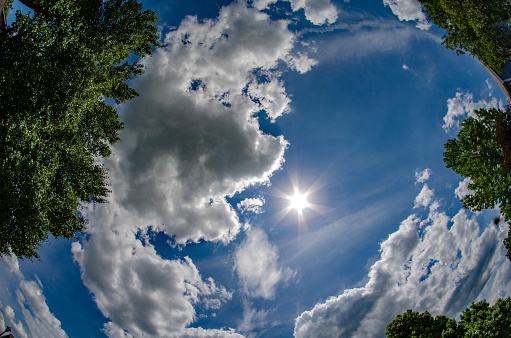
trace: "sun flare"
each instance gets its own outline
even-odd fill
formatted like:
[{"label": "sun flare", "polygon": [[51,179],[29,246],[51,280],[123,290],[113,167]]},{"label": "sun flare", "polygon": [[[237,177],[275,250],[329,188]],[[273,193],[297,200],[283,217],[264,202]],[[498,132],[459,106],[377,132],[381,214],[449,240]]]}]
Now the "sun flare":
[{"label": "sun flare", "polygon": [[290,196],[290,207],[295,210],[300,211],[309,206],[306,195],[298,192],[297,191],[294,195]]}]

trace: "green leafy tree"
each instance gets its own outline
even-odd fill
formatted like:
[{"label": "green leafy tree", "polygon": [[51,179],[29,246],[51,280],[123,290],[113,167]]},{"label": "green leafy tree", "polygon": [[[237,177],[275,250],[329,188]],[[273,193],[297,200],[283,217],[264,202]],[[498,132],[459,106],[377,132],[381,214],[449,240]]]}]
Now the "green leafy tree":
[{"label": "green leafy tree", "polygon": [[[505,164],[505,144],[508,140],[499,141],[498,125],[502,130],[503,121],[508,121],[510,112],[492,108],[488,110],[483,109],[475,110],[477,118],[469,117],[460,124],[461,128],[456,139],[449,139],[444,146],[446,150],[443,155],[446,167],[463,176],[473,180],[467,187],[474,192],[462,198],[464,207],[473,211],[480,211],[484,209],[489,209],[499,206],[507,222],[511,221],[511,173]],[[511,261],[511,248],[509,240],[509,236],[504,242],[508,250],[507,256]]]},{"label": "green leafy tree", "polygon": [[16,14],[16,20],[0,38],[0,181],[0,255],[15,253],[19,257],[38,257],[36,250],[49,236],[71,238],[84,229],[87,221],[80,209],[84,203],[103,203],[108,194],[106,169],[98,162],[111,154],[111,146],[120,140],[119,133],[123,125],[114,107],[106,103],[104,99],[112,99],[119,103],[133,99],[139,94],[127,83],[133,78],[143,73],[143,66],[135,60],[153,52],[158,40],[157,17],[153,11],[143,11],[141,3],[136,0],[86,0],[82,1],[55,0],[51,1],[37,1],[42,10],[30,15]]},{"label": "green leafy tree", "polygon": [[415,312],[410,309],[402,315],[398,315],[386,328],[386,336],[392,338],[434,338],[447,337],[445,338],[458,337],[456,333],[458,329],[457,326],[456,321],[443,316],[438,316],[434,318],[427,311],[423,313]]},{"label": "green leafy tree", "polygon": [[458,323],[454,319],[450,319],[444,316],[438,316],[434,319],[427,311],[423,313],[416,312],[409,310],[402,315],[398,315],[393,321],[389,323],[386,329],[387,337],[394,338],[410,338],[414,337],[419,338],[474,338],[485,337],[506,338],[511,336],[511,298],[499,299],[494,306],[489,306],[488,302],[484,300],[478,303],[474,303],[468,308],[464,310]]},{"label": "green leafy tree", "polygon": [[424,10],[429,20],[447,32],[443,37],[443,44],[448,48],[454,50],[459,54],[468,52],[493,69],[499,71],[504,63],[511,57],[511,32],[508,25],[511,19],[511,3],[507,0],[417,0],[424,6]]},{"label": "green leafy tree", "polygon": [[461,316],[460,326],[464,333],[464,337],[470,338],[487,337],[495,337],[504,338],[511,337],[511,301],[510,297],[505,299],[499,299],[494,306],[490,306],[486,300],[477,303],[473,303],[470,308],[466,309]]}]

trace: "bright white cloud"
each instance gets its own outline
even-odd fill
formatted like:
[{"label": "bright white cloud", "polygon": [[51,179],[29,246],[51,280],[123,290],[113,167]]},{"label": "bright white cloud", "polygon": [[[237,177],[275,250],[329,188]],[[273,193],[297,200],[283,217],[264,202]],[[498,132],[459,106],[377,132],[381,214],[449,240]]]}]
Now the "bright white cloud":
[{"label": "bright white cloud", "polygon": [[503,109],[504,107],[502,100],[498,100],[493,96],[489,102],[484,99],[480,99],[479,101],[475,102],[473,98],[473,94],[468,92],[464,93],[460,91],[457,91],[455,97],[451,98],[447,100],[447,106],[448,110],[443,119],[444,123],[443,127],[446,132],[450,130],[459,128],[459,124],[466,116],[476,117],[473,110],[484,108],[484,109],[497,108]]},{"label": "bright white cloud", "polygon": [[432,174],[432,170],[428,168],[427,168],[420,172],[416,171],[418,172],[415,173],[416,183],[423,183],[427,181],[430,177]]},{"label": "bright white cloud", "polygon": [[474,182],[469,178],[465,178],[463,181],[459,182],[459,184],[457,188],[455,190],[455,196],[456,196],[460,199],[464,198],[464,197],[473,193],[473,191],[471,190],[469,190],[468,185]]},{"label": "bright white cloud", "polygon": [[429,188],[425,183],[420,192],[416,197],[414,203],[414,208],[423,207],[425,208],[429,206],[432,201],[434,195],[434,191],[430,189]]},{"label": "bright white cloud", "polygon": [[328,23],[332,24],[337,20],[338,16],[338,12],[336,7],[328,0],[290,0],[293,11],[296,11],[303,8],[305,12],[305,16],[307,20],[311,21],[314,25],[322,25]]},{"label": "bright white cloud", "polygon": [[409,21],[417,21],[416,27],[425,30],[430,29],[431,25],[427,20],[425,15],[422,11],[422,8],[419,2],[415,0],[383,0],[384,6],[389,6],[392,11],[400,20]]},{"label": "bright white cloud", "polygon": [[262,210],[262,206],[263,206],[265,202],[264,198],[246,198],[237,204],[237,209],[243,213],[248,212],[259,214],[263,212]]},{"label": "bright white cloud", "polygon": [[455,317],[474,300],[486,298],[495,301],[497,297],[503,297],[511,295],[511,288],[508,277],[511,273],[511,264],[506,258],[502,241],[507,235],[507,224],[501,228],[491,225],[484,227],[481,232],[478,222],[474,218],[470,218],[464,210],[460,210],[452,219],[443,212],[431,208],[429,216],[423,219],[413,214],[401,223],[399,230],[389,236],[381,245],[381,258],[370,268],[368,281],[363,287],[345,290],[342,294],[317,305],[311,310],[301,314],[295,321],[295,337],[328,336],[367,337],[381,337],[387,324],[398,314],[410,308],[421,312],[427,310],[434,315],[444,314],[450,317]]},{"label": "bright white cloud", "polygon": [[298,52],[299,53],[295,56],[290,55],[286,60],[289,66],[293,69],[301,73],[305,73],[311,70],[311,68],[317,64],[318,64],[318,60],[310,59],[306,54]]},{"label": "bright white cloud", "polygon": [[277,248],[269,243],[267,236],[263,230],[259,229],[252,229],[247,233],[247,237],[235,252],[235,263],[234,267],[240,279],[244,293],[251,298],[258,297],[269,299],[275,298],[276,287],[280,282],[287,281],[294,276],[294,272],[288,268],[282,268],[278,266],[278,253]]},{"label": "bright white cloud", "polygon": [[[231,294],[223,287],[216,285],[212,279],[203,280],[193,262],[187,257],[182,260],[165,260],[158,255],[153,246],[138,239],[133,232],[121,227],[115,229],[96,227],[90,231],[90,238],[82,245],[76,242],[72,246],[74,257],[80,266],[84,283],[94,295],[95,302],[105,317],[113,321],[105,326],[105,332],[112,337],[125,330],[135,336],[147,336],[168,337],[181,334],[186,331],[185,327],[197,319],[194,305],[202,304],[205,309],[215,309],[231,298]],[[116,221],[114,215],[109,221]],[[105,222],[107,217],[101,217]]]}]

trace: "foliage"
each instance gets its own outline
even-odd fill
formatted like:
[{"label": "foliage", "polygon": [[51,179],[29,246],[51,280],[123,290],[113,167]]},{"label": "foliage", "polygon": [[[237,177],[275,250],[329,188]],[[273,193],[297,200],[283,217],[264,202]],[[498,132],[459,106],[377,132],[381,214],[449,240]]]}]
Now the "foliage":
[{"label": "foliage", "polygon": [[443,44],[448,48],[454,50],[459,54],[469,52],[485,64],[498,71],[502,68],[503,63],[511,57],[511,32],[508,25],[511,19],[511,3],[507,0],[418,0],[423,6],[428,19],[441,28],[445,29],[447,33],[443,37]]},{"label": "foliage", "polygon": [[106,103],[104,99],[112,99],[119,103],[135,98],[138,94],[127,82],[143,72],[143,66],[133,59],[150,53],[157,44],[158,34],[156,26],[157,17],[153,11],[142,11],[142,5],[136,0],[76,1],[70,0],[38,1],[43,10],[32,15],[16,14],[16,20],[0,38],[0,171],[0,255],[13,253],[22,258],[38,257],[36,250],[50,233],[56,237],[72,238],[86,226],[87,219],[79,212],[81,204],[90,202],[103,203],[108,193],[106,170],[98,161],[111,154],[111,146],[120,140],[118,133],[124,128],[115,109]]},{"label": "foliage", "polygon": [[503,338],[511,336],[511,298],[499,299],[494,306],[490,306],[485,300],[477,303],[473,303],[469,308],[465,309],[460,317],[461,320],[457,323],[454,319],[450,319],[444,316],[438,316],[434,319],[427,311],[423,313],[416,312],[409,310],[402,315],[398,315],[393,321],[388,324],[386,331],[387,337],[394,338],[416,337],[419,338],[457,338],[496,337]]},{"label": "foliage", "polygon": [[[444,160],[446,167],[463,176],[473,180],[467,187],[474,192],[462,198],[464,207],[473,211],[479,211],[499,206],[502,214],[509,223],[511,219],[511,178],[510,171],[506,168],[503,148],[504,140],[499,141],[498,129],[503,127],[498,127],[498,121],[508,121],[510,113],[494,108],[487,110],[483,109],[475,110],[477,118],[469,117],[460,124],[461,128],[456,139],[449,139],[445,145]],[[511,248],[508,238],[504,242],[508,250],[508,257],[511,261]]]},{"label": "foliage", "polygon": [[394,338],[417,338],[456,337],[457,325],[455,321],[444,316],[438,316],[434,318],[427,311],[423,313],[414,312],[410,309],[402,315],[399,315],[387,326],[386,331],[387,337]]}]

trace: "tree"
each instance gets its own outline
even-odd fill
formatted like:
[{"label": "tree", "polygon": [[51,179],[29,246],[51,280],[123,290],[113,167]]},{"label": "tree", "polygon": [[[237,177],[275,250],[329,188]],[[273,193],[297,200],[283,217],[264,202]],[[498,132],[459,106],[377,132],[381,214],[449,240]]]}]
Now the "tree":
[{"label": "tree", "polygon": [[429,20],[447,32],[443,37],[443,44],[448,48],[454,50],[459,54],[469,52],[486,65],[500,72],[503,64],[511,57],[511,32],[509,28],[509,23],[511,19],[511,3],[507,0],[417,0],[424,6],[424,10]]},{"label": "tree", "polygon": [[456,335],[457,329],[457,325],[455,319],[450,319],[444,316],[438,316],[434,318],[427,311],[423,313],[414,312],[410,309],[402,315],[398,315],[387,327],[386,332],[387,337],[394,338],[434,338],[439,337],[452,338],[459,337]]},{"label": "tree", "polygon": [[481,337],[493,337],[506,338],[511,336],[511,301],[510,297],[505,299],[499,299],[494,306],[489,306],[489,304],[486,300],[476,303],[472,303],[471,307],[464,310],[461,316],[460,326],[464,333],[464,337],[476,338]]},{"label": "tree", "polygon": [[450,319],[444,316],[438,316],[434,319],[427,311],[423,313],[416,312],[409,310],[402,315],[398,315],[393,321],[389,323],[386,329],[387,338],[403,338],[407,337],[428,338],[463,338],[474,338],[485,337],[506,338],[511,336],[511,298],[505,299],[499,299],[494,306],[490,306],[486,300],[477,303],[473,303],[470,307],[464,310],[458,323],[454,319]]},{"label": "tree", "polygon": [[[460,124],[461,128],[456,139],[449,139],[444,146],[446,150],[443,155],[446,167],[463,176],[470,178],[472,182],[467,187],[474,192],[461,199],[465,208],[475,211],[480,211],[484,209],[489,209],[499,206],[502,214],[508,223],[511,219],[511,173],[505,164],[505,154],[507,150],[503,149],[509,140],[497,141],[506,135],[503,121],[509,121],[510,117],[509,106],[506,111],[494,108],[487,110],[483,109],[475,110],[477,118],[469,117]],[[508,237],[504,242],[508,250],[507,256],[511,261],[511,248],[509,240],[511,233],[511,228]]]},{"label": "tree", "polygon": [[16,14],[16,20],[0,38],[0,171],[0,255],[9,255],[13,253],[22,258],[39,257],[36,250],[51,234],[56,237],[72,238],[86,227],[87,221],[80,209],[84,203],[103,203],[108,194],[106,170],[99,160],[111,155],[111,146],[120,140],[119,133],[123,125],[114,107],[105,103],[106,98],[119,103],[134,99],[138,94],[127,82],[143,73],[143,67],[136,59],[151,53],[158,43],[157,18],[153,11],[143,11],[141,3],[136,0],[87,0],[81,1],[65,0],[37,1],[42,10],[31,15]]}]

